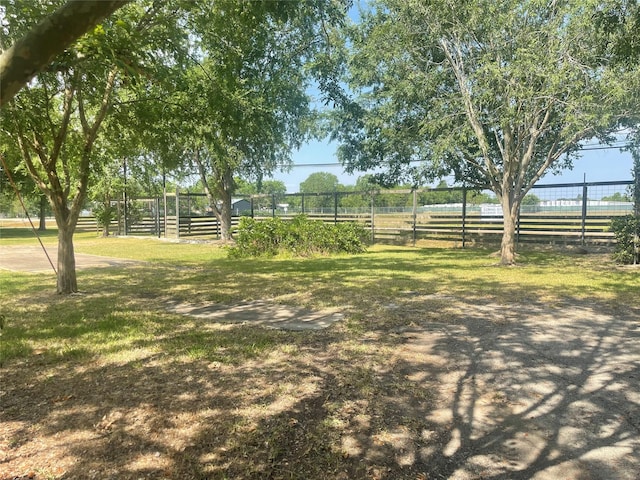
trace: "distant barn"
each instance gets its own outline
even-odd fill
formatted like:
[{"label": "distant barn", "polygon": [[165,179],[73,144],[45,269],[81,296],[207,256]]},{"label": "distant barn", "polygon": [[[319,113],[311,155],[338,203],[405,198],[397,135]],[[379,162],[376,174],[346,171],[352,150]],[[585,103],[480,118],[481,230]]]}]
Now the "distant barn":
[{"label": "distant barn", "polygon": [[247,199],[244,198],[240,199],[232,199],[232,216],[238,216],[246,214],[251,214],[251,201]]}]

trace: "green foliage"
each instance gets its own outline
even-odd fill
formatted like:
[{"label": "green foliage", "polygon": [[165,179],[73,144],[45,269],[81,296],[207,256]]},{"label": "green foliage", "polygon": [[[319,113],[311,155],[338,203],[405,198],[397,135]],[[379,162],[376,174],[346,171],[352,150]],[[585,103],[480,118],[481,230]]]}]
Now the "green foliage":
[{"label": "green foliage", "polygon": [[625,264],[640,263],[640,218],[632,215],[617,218],[611,221],[611,230],[615,233],[616,245],[614,254],[614,258],[617,262]]},{"label": "green foliage", "polygon": [[616,192],[612,195],[608,196],[603,196],[601,200],[603,201],[620,202],[628,202],[632,201],[630,195],[627,195],[620,192]]},{"label": "green foliage", "polygon": [[454,190],[450,190],[445,180],[442,180],[435,189],[420,193],[418,202],[423,205],[445,204],[458,203],[462,203],[462,190],[458,189]]},{"label": "green foliage", "polygon": [[339,181],[336,175],[326,172],[314,172],[307,179],[300,183],[300,193],[332,193],[337,191],[339,186]]},{"label": "green foliage", "polygon": [[523,206],[535,206],[539,205],[541,201],[539,197],[534,194],[528,194],[523,198],[522,203]]},{"label": "green foliage", "polygon": [[365,239],[367,235],[362,225],[350,222],[337,224],[328,224],[321,221],[308,219],[305,215],[301,215],[288,222],[278,217],[265,220],[258,220],[247,217],[241,218],[236,239],[236,246],[229,248],[229,255],[234,258],[272,256],[283,253],[295,256],[310,256],[320,254],[345,253],[353,254],[365,252]]},{"label": "green foliage", "polygon": [[638,64],[626,69],[615,63],[610,53],[600,50],[593,19],[603,2],[543,2],[523,2],[515,0],[457,2],[453,9],[451,2],[440,0],[382,0],[369,2],[371,9],[361,15],[361,22],[348,31],[352,48],[348,81],[355,99],[342,103],[333,118],[333,139],[339,141],[338,156],[349,172],[383,168],[376,176],[381,185],[408,183],[415,185],[453,174],[456,181],[469,186],[492,190],[505,209],[501,263],[515,262],[515,218],[525,196],[546,171],[558,171],[570,165],[580,148],[580,142],[595,137],[602,139],[617,131],[630,112],[638,112]]},{"label": "green foliage", "polygon": [[597,32],[605,38],[606,42],[601,42],[603,51],[608,48],[616,61],[626,65],[632,65],[640,60],[640,4],[636,1],[618,1],[605,3],[605,6],[598,11],[594,17],[595,24],[598,28]]},{"label": "green foliage", "polygon": [[97,224],[108,232],[109,227],[112,222],[116,216],[116,208],[109,204],[101,203],[92,210],[96,219]]},{"label": "green foliage", "polygon": [[236,186],[235,195],[245,195],[264,194],[275,195],[279,197],[284,196],[287,190],[284,182],[280,180],[261,180],[257,182],[250,182],[241,178],[235,179]]},{"label": "green foliage", "polygon": [[328,209],[333,208],[335,202],[333,193],[339,191],[341,186],[336,175],[328,172],[316,172],[309,175],[306,180],[300,183],[300,192],[306,194],[311,194],[311,196],[305,196],[305,209]]}]

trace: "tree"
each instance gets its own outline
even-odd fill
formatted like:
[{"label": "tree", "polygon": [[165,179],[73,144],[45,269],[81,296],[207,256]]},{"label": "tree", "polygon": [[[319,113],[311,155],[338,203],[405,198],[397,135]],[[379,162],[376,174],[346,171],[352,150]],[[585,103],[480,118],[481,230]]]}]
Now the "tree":
[{"label": "tree", "polygon": [[105,237],[110,235],[110,224],[116,219],[117,213],[117,208],[113,202],[117,202],[125,187],[125,181],[124,177],[121,173],[121,165],[117,162],[104,162],[99,167],[94,169],[93,176],[89,193],[89,197],[94,203],[93,214],[95,215],[97,223],[102,229],[102,233]]},{"label": "tree", "polygon": [[38,230],[42,231],[46,230],[45,216],[48,212],[46,201],[42,202],[43,196],[25,170],[21,164],[21,155],[17,145],[5,141],[0,147],[0,213],[12,216],[21,216],[25,214],[23,204],[29,216],[33,218],[38,211],[40,219]]},{"label": "tree", "polygon": [[237,187],[234,179],[239,176],[257,182],[277,169],[290,163],[290,155],[308,135],[315,119],[306,90],[316,73],[315,66],[322,63],[322,52],[328,48],[331,41],[329,26],[344,17],[347,9],[341,3],[328,0],[316,0],[309,2],[246,2],[224,1],[212,3],[207,1],[196,2],[191,18],[193,44],[190,67],[176,82],[175,89],[163,96],[172,105],[173,122],[164,123],[165,137],[196,167],[213,211],[221,225],[221,239],[231,239],[231,198]]},{"label": "tree", "polygon": [[252,183],[242,179],[236,179],[235,182],[237,187],[235,193],[239,195],[259,195],[253,200],[255,208],[264,209],[272,208],[274,200],[276,204],[281,202],[285,195],[287,190],[284,182],[279,180],[268,180]]},{"label": "tree", "polygon": [[458,183],[493,191],[503,208],[504,227],[501,248],[501,264],[515,263],[515,229],[519,209],[530,188],[548,171],[568,166],[583,140],[597,137],[605,142],[624,120],[638,114],[638,68],[622,68],[592,42],[596,28],[592,18],[603,2],[588,1],[546,2],[495,1],[481,0],[452,3],[448,0],[390,0],[377,2],[371,12],[363,16],[362,25],[352,28],[353,55],[350,61],[350,85],[359,95],[356,101],[344,104],[337,117],[334,137],[340,141],[339,155],[349,171],[384,165],[390,183],[409,176],[416,182],[453,173]]},{"label": "tree", "polygon": [[[45,17],[21,38],[0,55],[0,107],[4,106],[35,75],[47,67],[54,58],[65,50],[68,46],[110,14],[131,0],[92,0],[74,1],[70,0],[57,10]],[[9,16],[9,20],[14,20]]]},{"label": "tree", "polygon": [[338,191],[339,181],[337,176],[328,172],[316,172],[309,175],[304,181],[300,183],[300,187],[299,189],[301,193],[332,193]]},{"label": "tree", "polygon": [[[40,190],[46,195],[55,217],[58,231],[57,293],[66,294],[77,291],[73,238],[79,214],[86,200],[91,172],[99,162],[102,140],[99,134],[118,91],[123,91],[154,58],[146,53],[137,54],[130,48],[133,43],[144,52],[153,49],[165,62],[170,55],[156,41],[160,38],[165,38],[175,20],[171,10],[165,10],[156,3],[138,2],[118,11],[118,15],[97,26],[63,54],[48,68],[37,75],[27,88],[23,89],[5,109],[1,120],[3,133],[18,145],[26,169]],[[7,38],[19,38],[37,19],[50,3],[16,2],[4,6],[8,18],[19,19],[26,11],[34,16],[2,27]]]},{"label": "tree", "polygon": [[424,205],[429,204],[441,204],[462,203],[462,190],[449,190],[446,180],[441,180],[435,190],[430,190],[426,192],[421,192],[419,196],[419,203]]},{"label": "tree", "polygon": [[314,196],[311,198],[305,197],[305,208],[333,208],[335,200],[332,194],[338,191],[340,186],[338,178],[333,174],[326,172],[316,172],[309,175],[306,180],[300,183],[300,193],[307,194],[325,194],[318,196]]},{"label": "tree", "polygon": [[524,197],[522,201],[522,205],[530,206],[535,206],[539,205],[541,201],[539,197],[538,197],[534,194],[529,193]]},{"label": "tree", "polygon": [[598,43],[604,51],[609,50],[613,55],[614,61],[631,66],[640,60],[640,4],[635,0],[619,0],[605,3],[595,14],[594,18],[597,29],[597,33],[603,37]]},{"label": "tree", "polygon": [[628,202],[632,199],[628,196],[619,192],[615,192],[615,193],[609,196],[604,196],[600,199],[603,201],[616,202]]},{"label": "tree", "polygon": [[236,193],[244,195],[266,194],[282,196],[286,194],[286,186],[284,182],[279,180],[266,180],[259,182],[252,183],[242,179],[236,179],[235,182],[237,186]]}]

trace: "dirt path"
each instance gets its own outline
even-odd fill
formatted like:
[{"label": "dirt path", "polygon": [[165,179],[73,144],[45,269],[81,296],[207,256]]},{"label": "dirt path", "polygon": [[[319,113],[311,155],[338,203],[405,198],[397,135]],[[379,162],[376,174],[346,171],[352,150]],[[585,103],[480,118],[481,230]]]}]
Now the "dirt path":
[{"label": "dirt path", "polygon": [[497,305],[473,305],[456,302],[452,300],[447,308],[460,316],[459,325],[426,325],[400,333],[405,342],[399,358],[408,374],[426,372],[439,383],[438,406],[426,416],[431,426],[420,435],[435,442],[438,447],[428,446],[425,459],[440,465],[430,478],[465,479],[534,479],[539,480],[638,479],[640,470],[640,311],[618,311],[602,312],[596,304],[528,305],[515,308]]},{"label": "dirt path", "polygon": [[[55,267],[57,263],[57,247],[52,245],[47,245],[46,252],[39,246],[0,246],[0,269],[20,272],[37,273],[53,273],[53,269],[47,257],[48,256]],[[76,269],[129,265],[138,263],[134,261],[86,254],[75,253]]]}]

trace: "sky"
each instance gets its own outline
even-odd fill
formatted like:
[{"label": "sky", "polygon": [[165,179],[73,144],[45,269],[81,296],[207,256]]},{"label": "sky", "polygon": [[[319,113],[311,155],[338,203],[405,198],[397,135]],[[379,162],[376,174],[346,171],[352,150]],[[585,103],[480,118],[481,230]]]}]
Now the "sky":
[{"label": "sky", "polygon": [[[633,161],[630,152],[620,152],[619,148],[611,148],[603,149],[584,150],[580,158],[575,161],[572,170],[566,170],[558,175],[547,174],[537,183],[541,185],[582,182],[586,176],[586,182],[615,181],[631,180]],[[273,179],[284,181],[288,193],[298,193],[300,184],[315,172],[328,172],[337,176],[342,185],[355,185],[357,178],[368,172],[360,172],[350,175],[345,173],[336,156],[337,143],[314,141],[305,145],[292,156],[293,163],[301,166],[293,167],[289,173],[278,172],[273,175]]]},{"label": "sky", "polygon": [[[582,182],[586,178],[586,182],[615,181],[623,181],[633,179],[631,173],[633,162],[630,152],[621,152],[618,147],[608,149],[600,149],[584,150],[580,158],[575,161],[572,169],[563,171],[560,175],[547,174],[537,183],[541,185]],[[340,183],[344,185],[355,185],[357,178],[368,172],[358,172],[352,175],[345,173],[336,156],[337,144],[319,141],[310,141],[292,156],[294,165],[305,165],[292,168],[289,172],[276,172],[272,179],[284,181],[288,193],[298,193],[300,184],[312,173],[321,171],[332,173],[338,177]],[[349,11],[349,15],[354,22],[358,22],[360,17],[360,10],[366,10],[368,6],[367,0],[357,0]],[[590,143],[588,148],[599,147]]]}]

